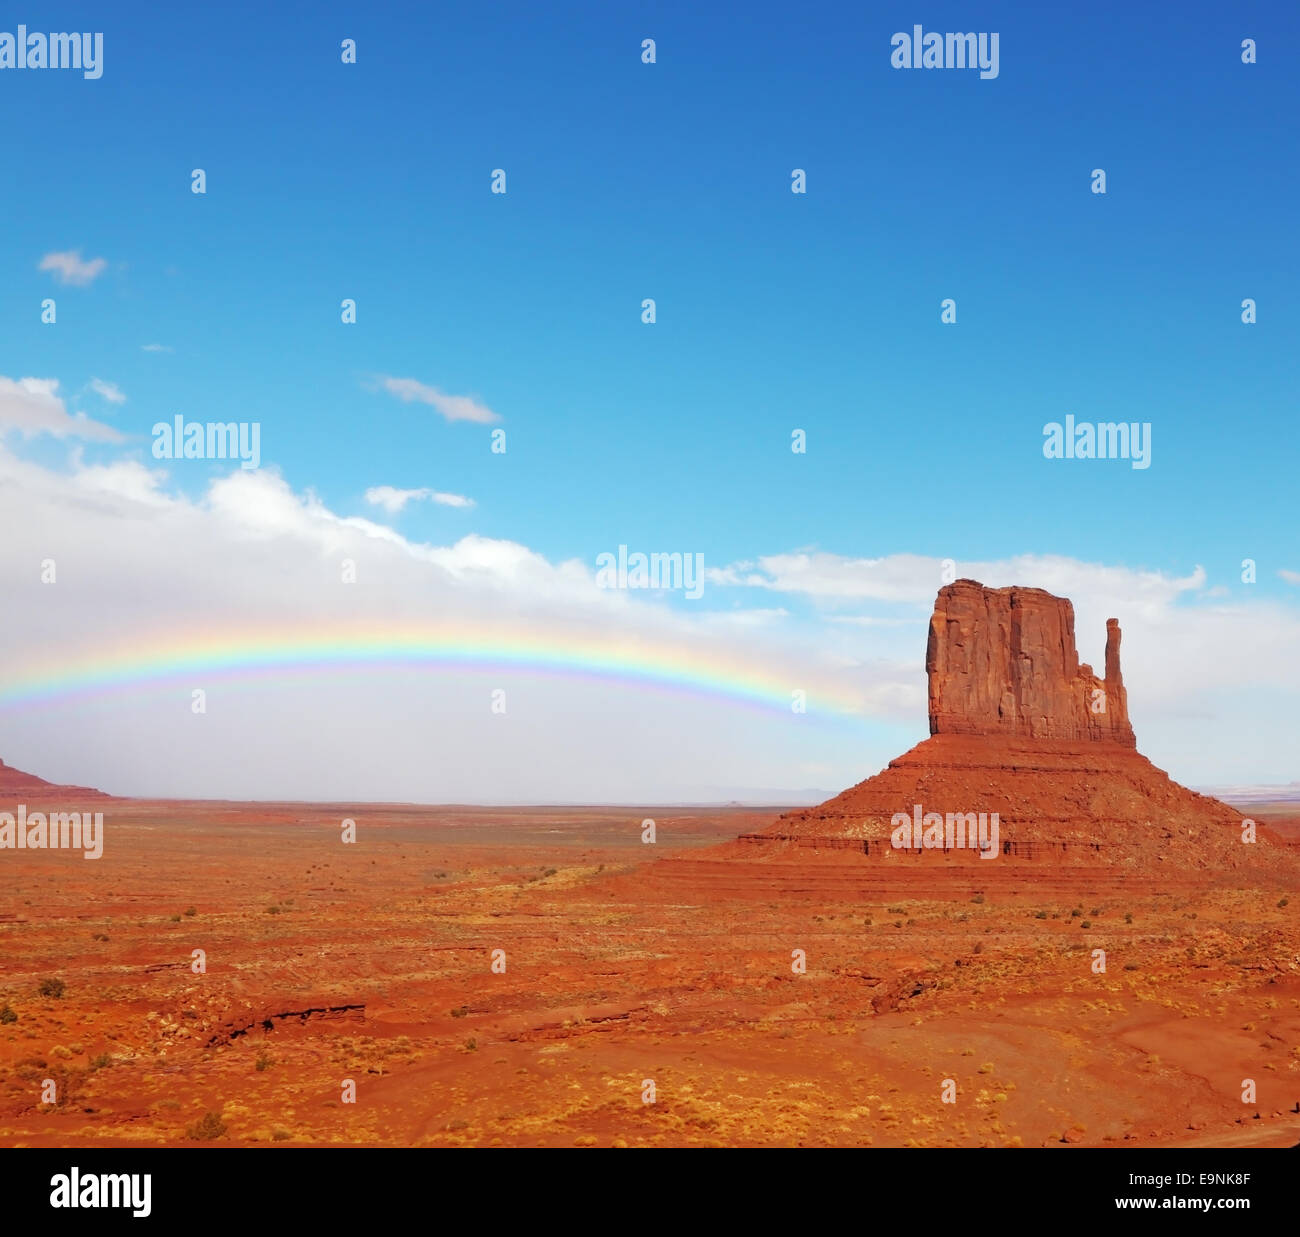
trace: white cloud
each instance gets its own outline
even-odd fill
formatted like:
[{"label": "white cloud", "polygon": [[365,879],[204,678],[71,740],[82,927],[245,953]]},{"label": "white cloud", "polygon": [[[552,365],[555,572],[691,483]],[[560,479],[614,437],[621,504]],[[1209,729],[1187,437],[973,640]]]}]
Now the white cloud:
[{"label": "white cloud", "polygon": [[934,594],[939,572],[936,560],[913,555],[896,555],[874,559],[848,558],[825,552],[801,552],[760,557],[756,562],[742,561],[726,567],[707,569],[706,575],[710,582],[722,585],[751,587],[804,595],[817,600],[838,600],[917,601]]},{"label": "white cloud", "polygon": [[58,438],[78,438],[92,441],[121,442],[124,437],[112,427],[85,417],[83,413],[69,414],[58,392],[58,380],[27,377],[16,380],[0,375],[0,437],[8,429],[15,429],[27,439],[43,433]]},{"label": "white cloud", "polygon": [[95,377],[90,380],[90,388],[108,402],[117,405],[126,403],[126,396],[115,383]]},{"label": "white cloud", "polygon": [[[756,562],[744,561],[705,572],[711,582],[723,586],[755,588],[804,596],[820,605],[868,601],[930,606],[944,578],[944,559],[899,553],[878,558],[850,558],[826,552],[801,552],[760,557]],[[1014,585],[1042,588],[1066,597],[1082,593],[1122,598],[1132,605],[1159,606],[1204,586],[1207,575],[1199,565],[1187,577],[1175,578],[1162,573],[1086,563],[1054,555],[1022,555],[1006,560],[956,562],[957,575],[975,579],[993,588]]]},{"label": "white cloud", "polygon": [[[375,661],[358,674],[314,662],[290,672],[232,677],[202,665],[178,680],[124,676],[125,689],[18,710],[0,707],[0,757],[22,768],[120,792],[265,798],[653,802],[688,799],[694,786],[806,786],[805,765],[816,764],[819,783],[836,790],[874,772],[926,734],[925,639],[942,562],[914,554],[855,559],[804,551],[723,568],[724,578],[755,578],[757,593],[712,581],[701,602],[670,606],[650,595],[596,588],[593,563],[553,560],[521,542],[470,534],[445,545],[413,541],[378,519],[341,516],[273,471],[233,468],[194,498],[175,486],[185,462],[162,471],[130,457],[87,466],[76,449],[65,471],[35,464],[0,439],[0,577],[10,582],[0,650],[0,686],[49,666],[51,677],[114,663],[117,648],[167,664],[172,646],[221,649],[250,635],[355,646],[385,650],[389,634],[452,632],[453,645],[481,650],[465,664]],[[957,563],[960,576],[1043,587],[1074,600],[1081,657],[1099,665],[1107,616],[1123,623],[1125,676],[1140,749],[1184,782],[1255,782],[1292,777],[1293,715],[1300,688],[1300,609],[1251,595],[1245,601],[1209,597],[1202,569],[1179,575],[1049,556]],[[699,666],[733,684],[765,682],[808,692],[809,713],[747,712],[731,697],[645,689],[640,666]],[[21,400],[27,422],[67,419],[53,382],[0,380],[0,425]],[[56,559],[58,586],[43,586],[34,565]],[[533,669],[532,651],[561,650],[546,673]],[[190,691],[208,691],[206,716],[189,713]],[[491,714],[490,692],[507,691],[507,716]],[[356,583],[341,583],[343,561],[355,563]]]},{"label": "white cloud", "polygon": [[1284,568],[1280,568],[1277,573],[1282,579],[1291,584],[1296,585],[1300,585],[1300,572]]},{"label": "white cloud", "polygon": [[141,345],[141,350],[152,353],[170,353],[175,352],[173,348],[169,346],[156,343]]},{"label": "white cloud", "polygon": [[367,502],[384,508],[390,515],[400,513],[410,501],[430,501],[439,505],[467,509],[475,506],[474,500],[458,494],[436,491],[428,488],[412,489],[401,489],[389,486],[379,486],[368,488],[364,495]]},{"label": "white cloud", "polygon": [[[0,756],[39,772],[78,764],[77,781],[128,792],[312,798],[661,801],[721,782],[767,786],[789,740],[800,758],[827,757],[826,738],[851,745],[850,777],[877,727],[867,719],[833,722],[830,702],[850,702],[843,665],[811,642],[628,591],[597,588],[593,563],[554,560],[516,541],[469,534],[447,545],[411,541],[380,521],[342,516],[272,471],[233,469],[194,498],[177,488],[183,461],[162,472],[131,458],[87,466],[74,450],[69,471],[55,471],[0,447],[0,578],[13,581],[0,648],[0,687],[47,665],[65,674],[76,665],[111,663],[117,647],[137,656],[198,640],[204,648],[272,634],[292,648],[302,639],[341,644],[385,650],[389,633],[450,634],[452,648],[480,648],[467,662],[391,664],[386,655],[359,675],[326,664],[236,679],[200,666],[182,682],[128,679],[89,709],[74,698],[20,711],[0,706]],[[683,695],[645,667],[690,668],[736,683],[772,681],[804,690],[822,718],[746,710],[726,691]],[[197,686],[208,691],[208,720],[181,727],[175,721]],[[42,587],[35,566],[48,557],[58,561],[58,588]],[[489,710],[491,690],[508,691],[508,725]],[[343,561],[355,563],[356,584],[341,583]]]},{"label": "white cloud", "polygon": [[136,460],[121,460],[105,465],[79,466],[75,476],[75,485],[82,493],[125,499],[131,502],[157,508],[170,506],[173,501],[161,488],[167,477],[166,470],[148,468]]},{"label": "white cloud", "polygon": [[486,424],[494,423],[501,419],[498,414],[471,397],[450,395],[412,378],[381,376],[379,382],[383,389],[405,402],[418,402],[432,407],[449,422],[464,421]]},{"label": "white cloud", "polygon": [[101,257],[95,258],[88,261],[82,259],[80,250],[73,251],[51,252],[43,256],[38,266],[38,270],[52,272],[60,283],[73,286],[86,286],[93,282],[108,266],[107,260]]},{"label": "white cloud", "polygon": [[436,504],[462,509],[471,508],[476,505],[473,500],[465,496],[447,492],[433,491],[428,496],[430,500]]}]

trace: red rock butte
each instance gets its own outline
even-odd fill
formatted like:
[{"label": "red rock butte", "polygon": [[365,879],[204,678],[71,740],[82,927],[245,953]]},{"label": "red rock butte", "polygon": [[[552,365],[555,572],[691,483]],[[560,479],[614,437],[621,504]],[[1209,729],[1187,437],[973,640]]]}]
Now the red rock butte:
[{"label": "red rock butte", "polygon": [[1224,871],[1295,859],[1273,834],[1259,827],[1257,844],[1244,844],[1241,812],[1181,786],[1137,752],[1120,665],[1120,628],[1117,619],[1108,619],[1104,679],[1078,660],[1071,601],[1035,588],[992,589],[965,578],[940,589],[930,623],[926,659],[931,737],[889,763],[886,769],[816,807],[783,815],[771,829],[744,840],[852,850],[895,862],[975,862],[991,868],[972,848],[909,850],[892,846],[897,813],[998,813],[997,859],[1111,863],[1158,872],[1163,866]]},{"label": "red rock butte", "polygon": [[[46,803],[61,803],[66,800],[77,799],[87,799],[102,800],[110,797],[93,788],[55,784],[12,767],[0,759],[0,811],[11,810],[15,802],[24,802],[36,810],[44,810]],[[72,805],[66,810],[76,810]]]},{"label": "red rock butte", "polygon": [[930,625],[926,663],[929,680],[930,734],[971,734],[1114,743],[1136,748],[1120,668],[1120,631],[1117,619],[1108,619],[1104,681],[1097,678],[1088,664],[1080,664],[1076,650],[1073,605],[1040,589],[1020,588],[989,589],[971,580],[960,580],[940,590]]}]

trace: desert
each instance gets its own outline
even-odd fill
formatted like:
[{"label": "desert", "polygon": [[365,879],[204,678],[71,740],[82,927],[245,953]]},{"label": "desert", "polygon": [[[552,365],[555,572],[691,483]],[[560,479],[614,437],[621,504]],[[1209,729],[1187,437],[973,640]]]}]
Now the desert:
[{"label": "desert", "polygon": [[[1290,802],[1229,804],[1179,787],[1137,752],[1120,670],[1118,623],[1109,632],[1105,677],[1077,662],[1069,602],[1034,589],[994,589],[959,580],[937,598],[929,650],[931,738],[820,808],[490,807],[93,799],[106,824],[102,859],[56,850],[7,851],[0,860],[0,1141],[9,1146],[259,1145],[532,1146],[1286,1147],[1300,1142],[1300,935],[1295,926],[1300,814]],[[947,811],[999,811],[1000,854],[893,846],[890,817],[916,803]],[[59,799],[58,788],[5,766],[0,791],[34,805]],[[1100,684],[1111,712],[1089,712]]]}]

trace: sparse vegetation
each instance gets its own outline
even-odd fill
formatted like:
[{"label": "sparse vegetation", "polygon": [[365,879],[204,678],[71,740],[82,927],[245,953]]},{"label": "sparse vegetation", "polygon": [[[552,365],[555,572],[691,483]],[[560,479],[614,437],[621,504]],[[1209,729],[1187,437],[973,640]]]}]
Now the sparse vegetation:
[{"label": "sparse vegetation", "polygon": [[18,1020],[18,1014],[7,1004],[0,1008],[0,1024],[12,1024]]},{"label": "sparse vegetation", "polygon": [[39,982],[38,989],[39,996],[60,1000],[66,991],[66,984],[60,979],[53,977],[46,977]]},{"label": "sparse vegetation", "polygon": [[209,1141],[222,1137],[227,1131],[227,1126],[219,1112],[209,1111],[202,1118],[186,1127],[186,1135],[189,1139],[197,1141]]}]

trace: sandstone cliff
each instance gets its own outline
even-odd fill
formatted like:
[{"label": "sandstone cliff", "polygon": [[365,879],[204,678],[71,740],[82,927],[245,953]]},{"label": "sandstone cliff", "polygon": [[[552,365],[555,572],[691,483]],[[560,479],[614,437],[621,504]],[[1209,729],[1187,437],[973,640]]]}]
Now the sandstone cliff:
[{"label": "sandstone cliff", "polygon": [[1117,619],[1108,620],[1104,679],[1097,678],[1088,664],[1080,664],[1075,644],[1074,613],[1070,601],[1035,588],[990,589],[965,578],[940,590],[930,624],[926,663],[929,680],[930,734],[996,734],[1026,738],[1114,742],[1135,748],[1120,667],[1120,631]]},{"label": "sandstone cliff", "polygon": [[1037,588],[990,589],[968,579],[940,589],[929,630],[927,655],[930,737],[889,763],[887,768],[816,807],[786,814],[765,833],[747,836],[748,842],[848,850],[893,862],[981,862],[969,848],[955,853],[899,849],[892,842],[895,815],[915,812],[999,814],[998,853],[1005,861],[1099,862],[1146,873],[1173,868],[1222,873],[1258,864],[1300,874],[1295,856],[1268,829],[1258,829],[1259,844],[1244,844],[1241,812],[1179,785],[1137,752],[1120,667],[1119,622],[1108,620],[1104,679],[1077,660],[1072,603]]}]

